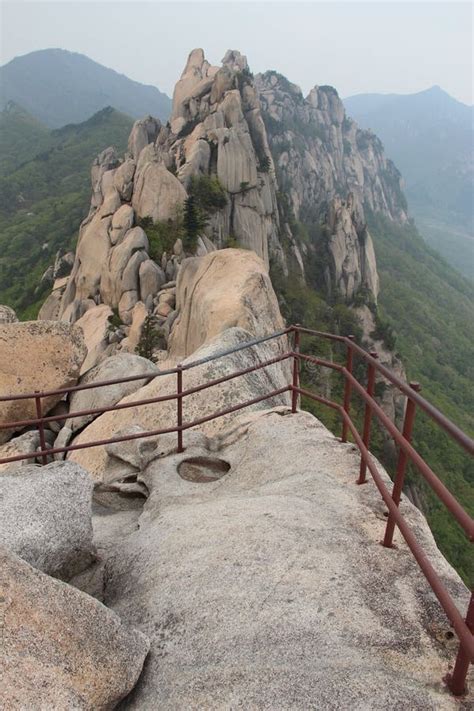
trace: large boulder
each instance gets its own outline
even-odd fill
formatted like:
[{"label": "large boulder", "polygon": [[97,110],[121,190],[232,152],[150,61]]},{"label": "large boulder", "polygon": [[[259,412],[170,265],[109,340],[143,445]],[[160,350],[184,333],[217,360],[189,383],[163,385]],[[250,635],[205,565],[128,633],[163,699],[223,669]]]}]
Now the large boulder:
[{"label": "large boulder", "polygon": [[284,327],[277,300],[264,261],[253,252],[245,250],[227,249],[212,252],[206,256],[187,259],[183,262],[178,277],[176,292],[176,305],[179,315],[173,326],[169,342],[170,354],[175,357],[185,357],[229,327],[238,327],[246,330],[255,336],[267,335]]},{"label": "large boulder", "polygon": [[[13,438],[0,446],[0,460],[5,459],[23,454],[31,454],[40,449],[40,439],[38,430],[30,430],[22,434]],[[26,466],[33,463],[33,459],[29,458],[15,463],[9,462],[0,463],[0,472],[1,472],[13,466]]]},{"label": "large boulder", "polygon": [[101,304],[87,310],[85,314],[76,322],[76,326],[82,329],[87,350],[87,355],[81,367],[81,375],[94,367],[108,346],[108,332],[110,325],[110,319],[113,315],[112,309],[106,304]]},{"label": "large boulder", "polygon": [[0,477],[0,543],[38,569],[53,576],[68,579],[83,570],[94,560],[95,552],[92,539],[91,507],[93,483],[88,473],[76,464],[59,462],[40,467],[33,465],[20,466],[12,464]]},{"label": "large boulder", "polygon": [[[288,385],[291,379],[284,363],[278,363],[214,386],[203,392],[198,392],[186,397],[183,404],[184,421],[188,422],[250,400]],[[73,444],[81,444],[88,441],[112,438],[117,432],[128,428],[132,425],[139,425],[146,430],[164,429],[176,425],[176,399],[102,414],[73,440]],[[241,350],[224,357],[200,365],[185,372],[183,378],[184,389],[190,389],[206,382],[256,365],[274,357],[278,348],[283,348],[283,339],[278,343],[267,343]],[[229,328],[183,361],[184,365],[240,345],[251,339],[253,335],[239,328]],[[70,459],[80,464],[89,471],[98,482],[103,481],[106,470],[107,454],[104,446],[70,452]],[[176,374],[170,374],[158,377],[131,395],[121,400],[121,404],[176,393]],[[233,412],[203,425],[199,428],[207,434],[215,433],[225,427],[236,416]],[[251,409],[259,409],[288,402],[288,392],[273,398],[254,404]]]},{"label": "large boulder", "polygon": [[[81,378],[80,384],[88,384],[103,381],[114,380],[141,375],[148,376],[158,375],[158,369],[154,363],[147,359],[132,353],[122,352],[107,358]],[[70,405],[69,412],[95,409],[114,405],[125,397],[142,388],[145,384],[145,380],[136,380],[131,382],[119,383],[98,388],[93,388],[77,391],[71,394],[69,401]],[[65,422],[65,426],[70,428],[72,433],[81,429],[94,419],[95,415],[85,415],[77,418],[70,418]]]},{"label": "large boulder", "polygon": [[[0,392],[4,395],[18,395],[29,392],[55,390],[76,384],[86,352],[82,330],[69,324],[58,322],[39,321],[0,325]],[[36,417],[35,400],[25,399],[16,401],[0,402],[0,424],[12,421],[28,419]],[[61,399],[61,395],[52,395],[42,400],[43,412],[47,412]],[[0,443],[7,441],[13,430],[0,430]]]},{"label": "large boulder", "polygon": [[139,676],[150,645],[143,634],[124,625],[116,614],[91,597],[66,584],[45,575],[14,555],[0,548],[0,616],[2,623],[2,706],[6,709],[52,709],[59,711],[74,709],[110,710],[132,690]]},{"label": "large boulder", "polygon": [[[440,683],[458,648],[449,623],[410,551],[398,535],[396,549],[384,549],[380,543],[386,521],[383,502],[375,485],[355,486],[361,457],[352,445],[342,444],[309,413],[292,414],[279,407],[278,411],[255,413],[234,423],[231,429],[211,439],[193,432],[184,454],[175,454],[171,435],[162,438],[155,458],[139,478],[151,494],[133,532],[116,543],[107,560],[106,601],[125,619],[151,637],[150,661],[127,703],[127,709],[363,709],[369,711],[396,709],[457,709],[459,704]],[[440,553],[422,513],[404,499],[401,505],[406,519],[461,610],[466,609],[470,593]],[[381,470],[385,482],[390,485],[389,476]]]},{"label": "large boulder", "polygon": [[155,162],[149,162],[137,174],[135,180],[132,201],[133,208],[141,218],[149,217],[156,221],[168,220],[174,217],[177,205],[182,205],[187,196],[186,191],[178,179],[162,164]]}]

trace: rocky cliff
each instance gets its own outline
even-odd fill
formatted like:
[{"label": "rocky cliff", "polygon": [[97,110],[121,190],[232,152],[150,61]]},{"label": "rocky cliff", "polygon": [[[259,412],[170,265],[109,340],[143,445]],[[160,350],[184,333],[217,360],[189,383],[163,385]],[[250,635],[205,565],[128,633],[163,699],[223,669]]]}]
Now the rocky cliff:
[{"label": "rocky cliff", "polygon": [[[328,86],[314,87],[305,99],[298,87],[276,72],[268,72],[256,78],[265,126],[273,156],[280,190],[285,198],[280,207],[285,216],[287,233],[301,234],[298,223],[306,226],[306,240],[299,240],[298,248],[303,254],[314,253],[323,267],[319,270],[329,297],[341,296],[349,303],[359,291],[365,291],[365,297],[376,301],[378,290],[378,278],[372,242],[365,223],[364,208],[379,212],[398,222],[407,221],[406,204],[401,188],[401,176],[393,164],[385,157],[380,140],[369,131],[363,131],[348,117],[335,89]],[[300,270],[305,266],[299,262]]]},{"label": "rocky cliff", "polygon": [[305,99],[297,87],[273,71],[253,78],[244,55],[228,50],[221,67],[210,66],[200,48],[191,52],[182,75],[175,87],[171,120],[165,126],[151,116],[136,122],[129,139],[128,151],[122,160],[111,147],[97,157],[91,171],[92,193],[90,213],[81,226],[74,264],[68,281],[60,278],[39,317],[76,321],[95,305],[105,304],[116,310],[126,327],[133,323],[135,306],[140,302],[163,323],[173,310],[172,298],[165,302],[172,308],[158,309],[158,294],[165,283],[175,281],[181,260],[188,254],[203,254],[232,244],[254,250],[268,265],[271,260],[287,274],[314,283],[334,300],[376,302],[379,287],[375,256],[363,210],[370,209],[401,223],[407,219],[399,172],[384,155],[380,141],[345,116],[343,105],[332,87],[315,87]]},{"label": "rocky cliff", "polygon": [[[111,146],[98,156],[91,169],[92,196],[89,214],[82,223],[71,273],[65,277],[66,260],[39,317],[80,323],[89,352],[82,373],[118,351],[135,352],[148,315],[160,334],[162,349],[190,335],[173,336],[173,330],[187,320],[187,329],[198,328],[190,314],[183,314],[183,295],[192,289],[193,270],[188,268],[179,280],[181,298],[175,286],[183,261],[191,256],[203,257],[228,246],[243,247],[256,253],[273,276],[276,269],[288,282],[298,282],[321,293],[330,305],[343,302],[355,311],[367,346],[373,346],[379,281],[373,242],[366,223],[367,210],[401,224],[408,220],[399,173],[384,154],[380,140],[348,119],[336,91],[330,87],[315,87],[305,99],[298,87],[273,71],[254,78],[244,55],[228,50],[220,67],[209,65],[201,49],[192,50],[174,92],[172,115],[166,126],[151,116],[135,122],[122,159]],[[401,410],[386,388],[384,405],[391,414]],[[385,363],[402,372],[400,362],[385,348]],[[208,310],[212,314],[212,299],[208,293]]]}]

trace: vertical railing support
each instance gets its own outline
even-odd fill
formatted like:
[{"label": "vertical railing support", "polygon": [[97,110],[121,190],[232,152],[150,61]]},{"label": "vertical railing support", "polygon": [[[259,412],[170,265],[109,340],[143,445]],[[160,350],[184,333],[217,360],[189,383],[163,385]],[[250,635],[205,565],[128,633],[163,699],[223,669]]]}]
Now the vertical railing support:
[{"label": "vertical railing support", "polygon": [[[365,408],[363,435],[363,443],[369,450],[372,418],[372,406],[367,401]],[[373,397],[375,388],[376,368],[374,363],[370,362],[369,361],[367,371],[367,394],[371,397]],[[366,474],[367,464],[363,457],[361,457],[359,476],[357,483],[362,484],[366,483]],[[370,355],[373,359],[377,359],[378,355],[375,351],[371,351]]]},{"label": "vertical railing support", "polygon": [[183,399],[182,393],[183,389],[183,373],[181,364],[177,364],[177,428],[178,426],[177,435],[177,449],[178,453],[182,453],[184,451],[183,442],[183,433],[182,429],[183,419],[182,412],[183,414],[183,407],[182,403]]},{"label": "vertical railing support", "polygon": [[[293,358],[293,373],[292,396],[292,413],[296,413],[297,409],[298,399],[298,394],[295,388],[299,388],[299,368],[300,364],[299,359],[296,355]],[[294,353],[299,353],[300,349],[300,336],[299,325],[295,325],[293,330],[294,336],[293,349]]]},{"label": "vertical railing support", "polygon": [[41,458],[43,466],[47,464],[46,444],[44,430],[44,424],[42,420],[42,408],[41,397],[38,393],[35,397],[36,413],[37,417],[40,421],[38,423],[38,428],[40,443],[40,445],[42,452]]},{"label": "vertical railing support", "polygon": [[[346,377],[345,382],[343,408],[347,415],[349,415],[351,394],[352,388],[350,381]],[[348,335],[349,342],[347,345],[346,369],[352,375],[353,365],[353,354],[352,343],[350,342],[354,340],[354,335]],[[342,434],[341,438],[342,442],[347,442],[348,431],[349,427],[345,419],[344,418],[342,428]]]},{"label": "vertical railing support", "polygon": [[[448,676],[448,685],[452,693],[456,696],[460,696],[466,693],[466,679],[470,663],[470,658],[468,652],[464,650],[461,643],[457,656],[453,673]],[[466,625],[474,635],[474,592],[471,592],[471,596],[466,618]]]},{"label": "vertical railing support", "polygon": [[[392,499],[398,507],[403,489],[408,458],[404,450],[400,449],[397,465],[397,469],[392,492]],[[408,396],[402,433],[405,440],[411,444],[416,408],[414,401]],[[389,548],[393,546],[393,537],[395,526],[395,518],[389,513],[383,544],[384,546]],[[416,382],[410,382],[410,386],[415,392],[419,392],[421,388],[420,384]]]}]

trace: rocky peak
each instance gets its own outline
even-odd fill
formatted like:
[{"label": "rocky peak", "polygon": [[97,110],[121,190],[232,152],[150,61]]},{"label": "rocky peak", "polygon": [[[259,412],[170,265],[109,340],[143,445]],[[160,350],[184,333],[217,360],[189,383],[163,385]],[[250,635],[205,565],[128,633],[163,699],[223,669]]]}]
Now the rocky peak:
[{"label": "rocky peak", "polygon": [[[343,105],[333,87],[315,86],[305,99],[299,87],[273,70],[253,78],[245,56],[236,50],[227,50],[220,67],[210,65],[200,48],[191,51],[175,88],[171,121],[164,125],[150,115],[135,122],[130,135],[127,152],[121,160],[110,146],[95,159],[91,172],[92,193],[90,213],[82,224],[71,275],[55,282],[52,294],[41,311],[41,317],[76,321],[96,306],[104,306],[101,323],[115,310],[124,327],[113,332],[134,342],[147,313],[154,314],[169,336],[175,317],[175,294],[166,285],[176,281],[181,262],[186,256],[201,255],[228,246],[244,247],[257,253],[268,267],[271,261],[281,268],[285,276],[306,280],[317,263],[320,285],[331,298],[342,298],[351,305],[359,294],[365,294],[365,303],[377,303],[378,278],[372,241],[366,226],[365,210],[379,211],[394,220],[405,221],[399,173],[385,157],[380,141],[345,116]],[[199,210],[189,213],[197,195],[204,204],[212,203],[190,238],[189,219],[199,217]],[[301,223],[304,227],[309,240],[301,237]]]},{"label": "rocky peak", "polygon": [[346,117],[344,107],[335,89],[329,86],[315,86],[304,99],[300,89],[278,73],[272,71],[256,77],[262,114],[273,156],[280,191],[284,192],[287,198],[283,219],[290,231],[295,232],[295,221],[304,224],[312,236],[309,246],[296,241],[298,249],[304,254],[305,249],[318,255],[321,251],[327,255],[324,284],[332,297],[338,294],[350,303],[361,288],[365,289],[370,299],[376,301],[378,289],[378,280],[372,242],[366,226],[364,210],[380,212],[392,220],[403,223],[407,219],[406,206],[402,192],[400,175],[391,162],[386,159],[380,141],[370,132],[360,130],[352,120]]},{"label": "rocky peak", "polygon": [[247,57],[236,50],[228,50],[222,60],[222,64],[228,66],[231,70],[236,71],[249,71],[249,65],[248,67]]}]

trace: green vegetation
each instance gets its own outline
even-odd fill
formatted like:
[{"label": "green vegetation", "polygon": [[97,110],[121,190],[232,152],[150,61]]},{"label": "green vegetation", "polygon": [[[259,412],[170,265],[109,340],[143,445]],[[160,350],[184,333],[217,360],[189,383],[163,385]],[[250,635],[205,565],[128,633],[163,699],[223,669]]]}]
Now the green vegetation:
[{"label": "green vegetation", "polygon": [[48,146],[50,130],[15,103],[10,102],[0,114],[0,175],[7,175],[31,158],[31,155],[39,152]]},{"label": "green vegetation", "polygon": [[[428,248],[412,224],[401,227],[378,216],[368,215],[369,228],[374,241],[381,284],[380,299],[373,336],[384,340],[386,346],[399,354],[407,370],[407,379],[421,382],[423,395],[466,432],[472,435],[474,428],[474,394],[472,386],[474,367],[472,336],[474,329],[474,290],[471,284],[449,266],[434,252]],[[353,312],[344,303],[328,304],[318,284],[316,264],[309,264],[311,286],[305,286],[291,278],[285,279],[279,269],[272,265],[272,280],[279,297],[282,312],[289,323],[301,323],[315,329],[345,335],[354,334],[357,342],[362,343],[361,328]],[[418,411],[415,423],[414,442],[416,448],[435,472],[472,516],[474,512],[474,468],[468,455],[422,413]],[[411,467],[408,472],[407,483],[416,490],[439,547],[469,586],[474,583],[474,561],[465,535],[419,474]],[[338,376],[305,364],[302,369],[302,385],[336,401],[342,402],[342,382]],[[304,352],[344,362],[344,348],[321,339],[303,337]],[[338,415],[326,407],[303,398],[303,406],[324,422],[333,431],[339,435],[341,426]],[[371,448],[393,476],[394,470],[393,452],[387,449],[379,427],[374,424]],[[353,415],[360,432],[362,427],[363,403],[354,397]],[[356,374],[362,383],[366,380],[365,366],[356,360]],[[384,385],[380,383],[375,391],[377,396],[383,396]],[[315,230],[308,224],[310,234]]]},{"label": "green vegetation", "polygon": [[163,336],[162,330],[159,326],[156,317],[150,313],[145,319],[142,330],[139,342],[135,350],[136,353],[141,356],[150,360],[153,360],[153,354],[156,349],[165,347],[165,342]]},{"label": "green vegetation", "polygon": [[112,308],[112,315],[108,318],[109,323],[108,330],[110,331],[114,331],[124,325],[117,308]]},{"label": "green vegetation", "polygon": [[184,205],[183,223],[185,236],[184,241],[184,248],[191,251],[195,248],[197,238],[206,225],[211,215],[218,210],[223,208],[227,203],[226,193],[216,176],[201,175],[203,176],[192,176],[188,191],[188,195]]},{"label": "green vegetation", "polygon": [[159,263],[164,252],[170,253],[176,240],[180,238],[186,251],[193,251],[196,245],[196,241],[199,235],[205,227],[211,215],[219,209],[223,208],[227,203],[226,193],[215,175],[192,176],[188,190],[188,195],[183,207],[177,207],[173,219],[155,222],[150,218],[142,218],[136,223],[145,230],[150,243],[150,256]]},{"label": "green vegetation", "polygon": [[74,248],[80,222],[87,215],[90,201],[90,165],[97,154],[112,144],[121,152],[125,149],[132,123],[131,119],[110,108],[101,111],[83,124],[72,125],[42,134],[42,140],[36,143],[38,132],[36,123],[25,118],[19,123],[3,121],[2,150],[11,143],[23,144],[26,150],[21,163],[0,177],[0,302],[14,307],[22,318],[34,318],[50,288],[40,285],[41,276],[60,248],[65,251]]},{"label": "green vegetation", "polygon": [[383,94],[363,94],[345,99],[346,109],[362,128],[371,128],[383,142],[386,155],[391,158],[404,177],[406,195],[411,213],[415,218],[420,233],[448,262],[466,276],[474,280],[474,231],[472,205],[473,177],[472,168],[473,124],[473,109],[450,96],[439,87],[432,87],[424,91],[409,95]]},{"label": "green vegetation", "polygon": [[147,235],[150,247],[149,252],[150,257],[155,261],[159,263],[164,252],[169,254],[172,253],[174,244],[178,238],[184,239],[183,211],[177,207],[175,217],[166,221],[161,221],[153,222],[152,218],[148,218],[137,219],[137,225],[143,228]]},{"label": "green vegetation", "polygon": [[[422,386],[422,394],[448,417],[470,435],[474,433],[474,391],[472,385],[474,373],[474,352],[472,338],[474,331],[474,287],[425,244],[413,224],[403,228],[379,217],[370,216],[369,226],[374,242],[381,283],[380,310],[396,333],[397,345],[407,372],[408,379],[419,381]],[[424,415],[419,413],[416,420],[414,438],[417,449],[470,514],[474,515],[474,467],[468,455]],[[409,480],[419,492],[424,505],[424,509],[439,546],[469,585],[474,583],[474,560],[465,537],[451,516],[416,472],[410,471]]]}]

